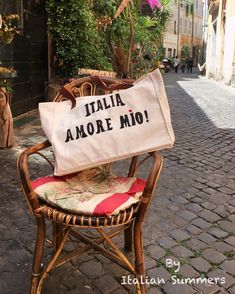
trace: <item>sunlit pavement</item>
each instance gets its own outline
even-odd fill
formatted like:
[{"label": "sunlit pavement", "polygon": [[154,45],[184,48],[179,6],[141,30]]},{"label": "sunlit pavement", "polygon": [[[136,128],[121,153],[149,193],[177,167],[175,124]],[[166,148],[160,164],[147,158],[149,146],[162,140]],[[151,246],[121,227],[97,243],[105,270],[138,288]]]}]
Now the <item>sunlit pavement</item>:
[{"label": "sunlit pavement", "polygon": [[[159,282],[160,285],[150,284],[148,293],[190,294],[195,293],[235,293],[235,257],[234,253],[235,237],[235,88],[226,86],[219,82],[208,80],[195,74],[167,73],[164,78],[172,115],[172,120],[176,138],[174,149],[164,151],[164,168],[144,226],[144,235],[145,263],[149,281]],[[26,147],[44,140],[36,110],[15,119],[15,147],[0,151],[1,173],[0,183],[1,187],[1,270],[0,293],[25,294],[28,289],[36,229],[33,217],[30,214],[19,184],[16,169],[16,157]],[[128,273],[100,256],[96,257],[91,253],[52,272],[46,280],[43,293],[131,293],[135,293],[134,285],[121,285],[122,277]],[[44,169],[44,164],[39,159],[33,162],[33,168],[38,162]],[[192,279],[191,286],[186,278],[202,278],[197,281]],[[48,245],[45,256],[52,254]],[[175,261],[179,265],[171,267],[171,261]],[[38,171],[34,169],[32,174],[37,175]],[[117,240],[122,246],[122,239]]]}]

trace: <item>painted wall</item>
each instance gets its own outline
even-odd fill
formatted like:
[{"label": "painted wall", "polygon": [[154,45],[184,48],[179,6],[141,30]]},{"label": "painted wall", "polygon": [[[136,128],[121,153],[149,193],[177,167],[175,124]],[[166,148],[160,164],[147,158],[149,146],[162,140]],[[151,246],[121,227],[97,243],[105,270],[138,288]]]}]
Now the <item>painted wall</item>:
[{"label": "painted wall", "polygon": [[226,11],[226,22],[225,26],[224,45],[224,62],[223,66],[224,78],[225,83],[226,83],[230,84],[232,81],[233,73],[235,69],[235,1],[233,0],[227,0]]},{"label": "painted wall", "polygon": [[[167,32],[165,34],[163,43],[163,47],[166,48],[167,53],[169,48],[172,48],[172,54],[176,48],[175,52],[177,53],[177,47],[178,49],[178,55],[182,54],[181,53],[181,48],[187,43],[192,49],[192,46],[198,49],[198,48],[202,46],[202,35],[203,13],[203,0],[194,0],[194,15],[190,14],[190,12],[187,16],[186,12],[185,5],[180,5],[180,10],[178,4],[180,0],[174,1],[172,0],[169,7],[171,11],[172,17],[168,26]],[[196,49],[195,58],[195,64],[197,61],[197,51]],[[193,40],[192,37],[192,29],[193,31]],[[178,35],[178,28],[179,30],[179,38]]]},{"label": "painted wall", "polygon": [[227,84],[235,84],[235,0],[221,0],[216,3],[212,5],[211,1],[207,2],[209,6],[208,17],[207,49],[206,60],[207,67],[206,72],[207,77],[211,78],[215,78],[217,80],[223,80]]}]

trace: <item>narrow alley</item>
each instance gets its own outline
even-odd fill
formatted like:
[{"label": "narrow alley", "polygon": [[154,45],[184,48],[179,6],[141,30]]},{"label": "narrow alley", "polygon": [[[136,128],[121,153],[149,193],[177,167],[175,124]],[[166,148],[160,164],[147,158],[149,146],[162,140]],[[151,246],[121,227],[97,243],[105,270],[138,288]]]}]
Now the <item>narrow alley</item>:
[{"label": "narrow alley", "polygon": [[[165,283],[150,286],[148,293],[184,294],[199,293],[205,294],[222,293],[235,294],[235,194],[234,190],[235,184],[235,88],[223,84],[194,74],[184,74],[166,73],[164,79],[172,115],[172,122],[175,133],[176,141],[173,150],[163,150],[164,166],[155,195],[149,209],[144,231],[145,266],[149,277],[164,279]],[[28,290],[36,229],[33,218],[30,214],[20,186],[16,169],[16,159],[20,152],[27,147],[44,140],[37,111],[35,110],[15,119],[14,124],[16,145],[12,148],[0,150],[0,162],[3,174],[0,179],[1,195],[1,253],[0,266],[1,277],[0,293],[9,294],[25,294]],[[55,270],[48,276],[42,293],[58,294],[71,293],[111,293],[116,294],[135,293],[134,285],[121,285],[121,278],[126,272],[103,257],[93,257],[92,253],[74,261],[69,264]],[[211,279],[217,283],[184,283],[173,285],[173,275],[179,279],[203,277]],[[179,271],[167,264],[166,259],[181,262]],[[45,255],[52,254],[48,245]]]}]

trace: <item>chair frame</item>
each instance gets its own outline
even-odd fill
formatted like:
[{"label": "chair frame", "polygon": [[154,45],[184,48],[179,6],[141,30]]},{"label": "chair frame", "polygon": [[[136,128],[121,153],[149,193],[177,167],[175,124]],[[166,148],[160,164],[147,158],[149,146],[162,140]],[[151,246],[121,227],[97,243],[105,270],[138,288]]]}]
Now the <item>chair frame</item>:
[{"label": "chair frame", "polygon": [[[29,294],[40,294],[44,280],[50,270],[57,267],[90,250],[94,249],[127,270],[140,280],[141,278],[145,277],[143,248],[142,231],[142,225],[158,179],[162,168],[163,160],[160,152],[152,152],[142,159],[137,156],[132,157],[131,163],[129,169],[128,177],[133,177],[141,165],[149,158],[153,159],[152,167],[149,173],[145,187],[139,202],[124,211],[110,217],[102,216],[101,217],[93,216],[78,215],[61,210],[39,199],[36,193],[32,188],[28,163],[29,157],[36,154],[40,155],[53,166],[53,164],[40,152],[52,146],[48,140],[44,142],[28,148],[22,152],[18,159],[17,166],[22,187],[31,211],[35,218],[37,226],[37,231],[31,280]],[[54,254],[48,265],[42,268],[42,263],[46,238],[46,226],[45,219],[51,220],[53,229],[52,243]],[[111,238],[124,231],[124,248],[126,252],[134,250],[135,260],[135,264],[132,264],[127,257],[114,243]],[[60,257],[60,254],[69,235],[86,244],[80,248],[76,248]],[[71,81],[70,86],[73,91],[79,88],[82,96],[82,85],[89,83],[94,83],[94,79],[89,77]],[[99,237],[89,237],[79,231],[83,228],[95,229],[99,233]],[[105,91],[112,91],[106,84],[121,84],[115,80],[107,78],[101,78],[102,82],[106,85]],[[139,283],[135,286],[137,286],[137,293],[146,294],[146,284]],[[64,97],[60,94],[55,98],[59,103]],[[105,228],[113,229],[106,234]],[[109,244],[109,250],[102,245]]]}]

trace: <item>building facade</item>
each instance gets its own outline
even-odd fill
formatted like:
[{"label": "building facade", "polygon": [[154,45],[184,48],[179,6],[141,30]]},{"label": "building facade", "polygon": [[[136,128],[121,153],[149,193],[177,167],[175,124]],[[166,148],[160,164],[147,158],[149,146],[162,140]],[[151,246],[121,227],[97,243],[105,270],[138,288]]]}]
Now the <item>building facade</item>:
[{"label": "building facade", "polygon": [[206,74],[208,78],[213,78],[217,80],[223,80],[227,84],[235,86],[235,0],[208,0],[208,12],[207,35],[207,41],[206,64]]},{"label": "building facade", "polygon": [[189,1],[185,0],[172,0],[169,5],[171,11],[172,17],[168,26],[168,28],[164,36],[163,44],[165,57],[172,57],[185,55],[185,50],[189,52],[187,53],[194,58],[194,62],[197,63],[198,59],[198,55],[202,45],[202,39],[203,17],[203,0],[193,0]]},{"label": "building facade", "polygon": [[0,15],[18,14],[19,20],[17,26],[21,31],[21,33],[16,35],[12,43],[6,44],[0,46],[0,59],[3,65],[7,67],[15,67],[18,76],[10,81],[13,89],[13,96],[11,100],[11,109],[14,116],[21,114],[36,107],[40,101],[43,101],[44,97],[44,83],[48,80],[47,67],[47,44],[46,21],[45,5],[44,0],[2,0],[0,4]]}]

